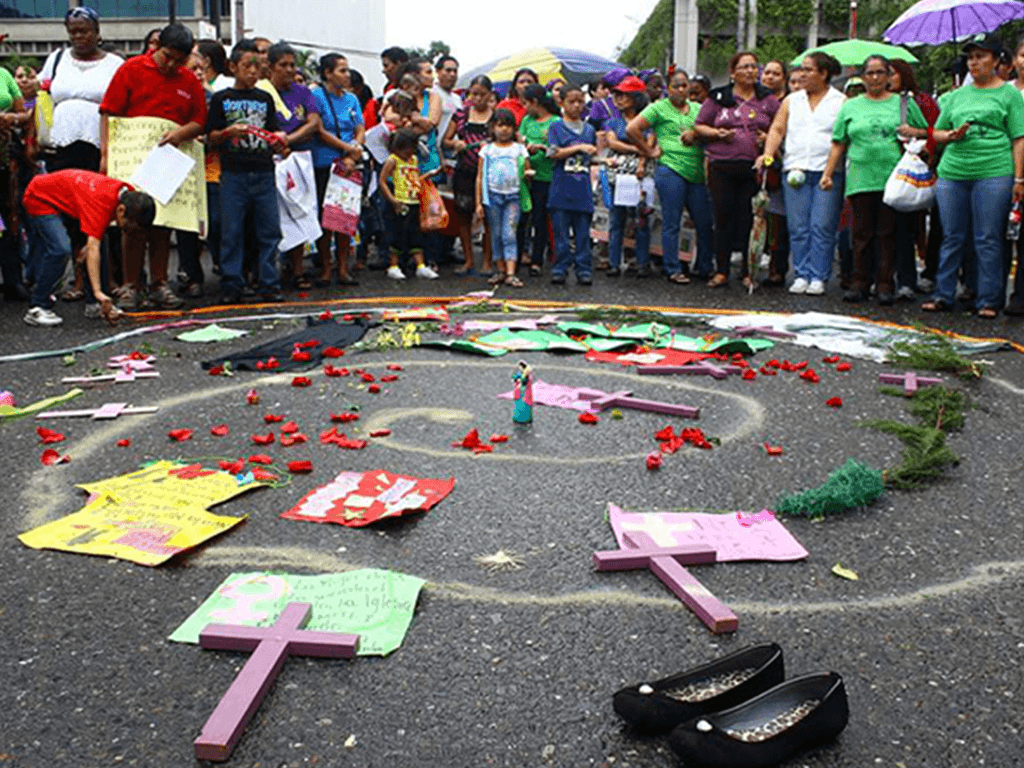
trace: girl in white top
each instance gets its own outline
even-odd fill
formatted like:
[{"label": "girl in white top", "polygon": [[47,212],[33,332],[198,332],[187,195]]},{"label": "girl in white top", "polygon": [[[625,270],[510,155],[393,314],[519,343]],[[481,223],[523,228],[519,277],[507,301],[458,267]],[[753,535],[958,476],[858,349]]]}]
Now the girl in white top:
[{"label": "girl in white top", "polygon": [[524,145],[516,141],[516,122],[514,114],[509,110],[497,109],[489,122],[494,140],[481,148],[476,185],[476,213],[478,218],[483,218],[485,209],[491,238],[496,271],[490,281],[493,285],[502,282],[513,287],[523,287],[522,283],[516,275],[517,247],[516,233],[521,213],[520,192],[522,174],[529,171],[528,154]]},{"label": "girl in white top", "polygon": [[791,293],[821,295],[830,276],[838,221],[842,208],[843,194],[842,177],[836,178],[832,190],[821,190],[819,183],[830,152],[833,126],[845,97],[829,84],[830,79],[841,71],[837,60],[825,53],[817,52],[806,57],[802,62],[803,88],[790,94],[782,103],[767,136],[764,153],[756,162],[758,169],[774,163],[784,142],[783,183],[792,264],[796,277],[790,288]]},{"label": "girl in white top", "polygon": [[117,54],[108,53],[99,48],[99,16],[91,7],[75,7],[68,11],[65,22],[71,47],[55,51],[48,56],[39,78],[45,83],[49,80],[49,91],[54,103],[53,123],[47,148],[54,150],[58,156],[48,163],[48,169],[77,168],[99,171],[99,105],[114,74],[124,61]]}]

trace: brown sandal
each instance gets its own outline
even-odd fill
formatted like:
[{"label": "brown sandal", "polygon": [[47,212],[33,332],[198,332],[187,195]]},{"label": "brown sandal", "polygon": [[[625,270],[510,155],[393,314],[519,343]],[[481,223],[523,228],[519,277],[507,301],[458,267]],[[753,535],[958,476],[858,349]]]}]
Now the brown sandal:
[{"label": "brown sandal", "polygon": [[680,285],[688,285],[691,281],[689,275],[683,272],[678,272],[668,277],[668,280],[673,283]]},{"label": "brown sandal", "polygon": [[707,281],[707,287],[711,288],[728,287],[728,278],[725,274],[717,273]]}]

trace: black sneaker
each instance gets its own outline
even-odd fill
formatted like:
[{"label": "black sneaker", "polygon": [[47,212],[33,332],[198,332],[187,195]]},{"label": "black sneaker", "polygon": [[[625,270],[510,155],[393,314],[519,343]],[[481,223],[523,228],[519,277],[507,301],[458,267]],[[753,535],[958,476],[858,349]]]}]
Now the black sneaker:
[{"label": "black sneaker", "polygon": [[576,278],[579,285],[588,286],[592,285],[593,283],[592,277],[588,276],[583,277]]},{"label": "black sneaker", "polygon": [[550,282],[556,285],[561,285],[565,284],[566,280],[566,275],[552,275]]}]

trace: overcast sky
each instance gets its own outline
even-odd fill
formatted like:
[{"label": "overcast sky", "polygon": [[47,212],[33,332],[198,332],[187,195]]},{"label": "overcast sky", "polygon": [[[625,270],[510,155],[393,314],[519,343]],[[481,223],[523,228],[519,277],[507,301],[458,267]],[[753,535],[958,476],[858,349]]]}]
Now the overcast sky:
[{"label": "overcast sky", "polygon": [[[556,46],[581,49],[613,59],[618,47],[625,47],[656,4],[658,0],[590,0],[585,3],[560,3],[547,5],[543,2],[515,3],[494,2],[482,5],[480,0],[448,0],[433,5],[419,0],[386,0],[386,45],[426,47],[434,40],[442,40],[450,46],[463,71],[526,48],[538,46]],[[554,9],[560,6],[566,10],[562,14]]]}]

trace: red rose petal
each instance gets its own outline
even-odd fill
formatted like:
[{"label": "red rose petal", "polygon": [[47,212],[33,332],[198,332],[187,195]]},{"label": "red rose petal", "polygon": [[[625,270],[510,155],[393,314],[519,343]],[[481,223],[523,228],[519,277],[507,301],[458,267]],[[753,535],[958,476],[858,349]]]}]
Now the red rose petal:
[{"label": "red rose petal", "polygon": [[800,370],[804,369],[808,366],[808,362],[809,361],[805,360],[798,363],[792,364],[792,370],[797,371],[795,370]]},{"label": "red rose petal", "polygon": [[312,472],[313,466],[311,460],[301,460],[288,462],[287,468],[289,472],[295,474]]},{"label": "red rose petal", "polygon": [[218,376],[223,375],[224,369],[222,365],[217,366],[213,366],[208,370],[208,374],[212,376]]},{"label": "red rose petal", "polygon": [[599,419],[598,419],[597,415],[591,412],[587,412],[579,414],[578,419],[580,423],[591,425],[598,423]]},{"label": "red rose petal", "polygon": [[255,366],[257,370],[262,370],[266,367],[266,363],[261,360],[256,362]]},{"label": "red rose petal", "polygon": [[257,467],[252,470],[253,478],[259,481],[268,481],[272,482],[278,479],[276,475],[259,467]]},{"label": "red rose petal", "polygon": [[843,372],[852,370],[852,365],[848,362],[844,362],[836,365],[836,370]]},{"label": "red rose petal", "polygon": [[324,349],[321,353],[323,357],[328,358],[337,358],[341,357],[345,354],[344,350],[331,346]]},{"label": "red rose petal", "polygon": [[655,451],[648,454],[645,461],[646,467],[650,472],[661,468],[663,464],[663,459],[660,453]]},{"label": "red rose petal", "polygon": [[307,442],[307,436],[301,433],[296,433],[291,435],[285,435],[281,437],[280,442],[283,447],[288,447],[294,444],[299,444]]},{"label": "red rose petal", "polygon": [[770,368],[766,366],[762,366],[759,370],[762,376],[777,376],[777,370]]},{"label": "red rose petal", "polygon": [[831,364],[837,363],[840,359],[840,355],[833,355],[822,358],[822,362],[826,363]]},{"label": "red rose petal", "polygon": [[785,452],[781,446],[771,446],[766,441],[763,445],[766,452],[770,455],[781,455]]},{"label": "red rose petal", "polygon": [[333,320],[333,314],[328,310],[326,310],[318,316],[318,319],[324,321]]},{"label": "red rose petal", "polygon": [[482,445],[478,430],[474,428],[465,435],[461,441],[452,443],[452,447],[460,447],[470,449],[474,449]]},{"label": "red rose petal", "polygon": [[273,461],[271,457],[265,454],[256,454],[249,456],[248,460],[250,463],[257,464],[269,465],[273,463]]},{"label": "red rose petal", "polygon": [[126,438],[120,439],[115,443],[119,447],[129,447],[131,444],[131,440]]},{"label": "red rose petal", "polygon": [[217,436],[225,436],[229,434],[229,428],[226,424],[222,424],[217,426],[212,427],[210,431],[212,435]]},{"label": "red rose petal", "polygon": [[756,371],[752,369],[748,369],[743,372],[742,377],[745,380],[751,380],[756,379],[757,375]]},{"label": "red rose petal", "polygon": [[495,433],[497,434],[492,434],[489,438],[489,442],[494,443],[507,443],[509,440],[509,435],[505,434],[499,434]]},{"label": "red rose petal", "polygon": [[297,424],[293,421],[289,421],[280,427],[280,430],[285,433],[293,433],[298,432],[299,428]]},{"label": "red rose petal", "polygon": [[193,435],[193,430],[185,428],[180,429],[175,429],[168,432],[168,437],[173,440],[180,442],[188,441]]},{"label": "red rose petal", "polygon": [[494,451],[494,447],[490,445],[482,444],[472,449],[475,454],[484,453],[491,453]]},{"label": "red rose petal", "polygon": [[37,433],[42,444],[52,444],[61,442],[66,439],[66,435],[44,427],[37,427]]},{"label": "red rose petal", "polygon": [[306,291],[301,291],[297,294],[297,298],[301,299],[305,299],[309,298],[310,294]]},{"label": "red rose petal", "polygon": [[380,377],[379,381],[386,383],[396,381],[399,377],[395,375],[385,375]]},{"label": "red rose petal", "polygon": [[370,437],[378,438],[379,437],[385,437],[391,435],[391,430],[386,428],[374,430],[369,433]]},{"label": "red rose petal", "polygon": [[811,383],[819,383],[820,378],[813,369],[807,369],[800,374],[800,378]]},{"label": "red rose petal", "polygon": [[246,394],[246,398],[249,405],[254,405],[259,403],[260,399],[258,394],[255,389],[250,389]]},{"label": "red rose petal", "polygon": [[40,457],[41,463],[46,466],[51,466],[57,464],[70,462],[70,457],[67,455],[62,456],[59,452],[53,449],[45,449]]},{"label": "red rose petal", "polygon": [[274,357],[270,357],[266,362],[266,369],[277,369],[280,364],[278,360]]},{"label": "red rose petal", "polygon": [[282,415],[269,414],[265,414],[263,418],[266,424],[277,423],[283,421],[285,417]]},{"label": "red rose petal", "polygon": [[312,382],[310,378],[303,376],[294,377],[291,383],[293,387],[306,387],[310,386]]},{"label": "red rose petal", "polygon": [[827,399],[825,404],[830,407],[837,408],[842,407],[842,399],[837,396]]},{"label": "red rose petal", "polygon": [[340,377],[348,374],[347,370],[343,368],[337,368],[330,364],[326,364],[323,369],[324,374],[329,377]]},{"label": "red rose petal", "polygon": [[307,362],[311,360],[311,356],[308,352],[296,350],[292,353],[291,358],[293,361],[300,362]]},{"label": "red rose petal", "polygon": [[670,424],[654,434],[655,439],[661,441],[672,440],[675,436],[674,429]]},{"label": "red rose petal", "polygon": [[320,341],[315,339],[311,339],[304,342],[297,343],[295,346],[302,349],[310,349],[318,347],[320,345]]},{"label": "red rose petal", "polygon": [[367,372],[362,372],[361,375],[362,380],[366,382],[371,382],[375,381],[375,377],[371,374]]},{"label": "red rose petal", "polygon": [[403,369],[401,365],[392,363],[394,364],[389,364],[385,367],[389,370],[396,371],[402,371]]},{"label": "red rose petal", "polygon": [[370,384],[367,389],[368,393],[376,394],[380,392],[381,390],[380,386],[376,384]]},{"label": "red rose petal", "polygon": [[254,444],[261,445],[268,445],[273,443],[275,439],[275,434],[272,432],[265,435],[261,435],[255,434],[251,435],[251,440]]},{"label": "red rose petal", "polygon": [[240,459],[233,462],[229,461],[219,461],[219,467],[223,470],[233,475],[236,475],[242,473],[245,467],[245,462]]}]

